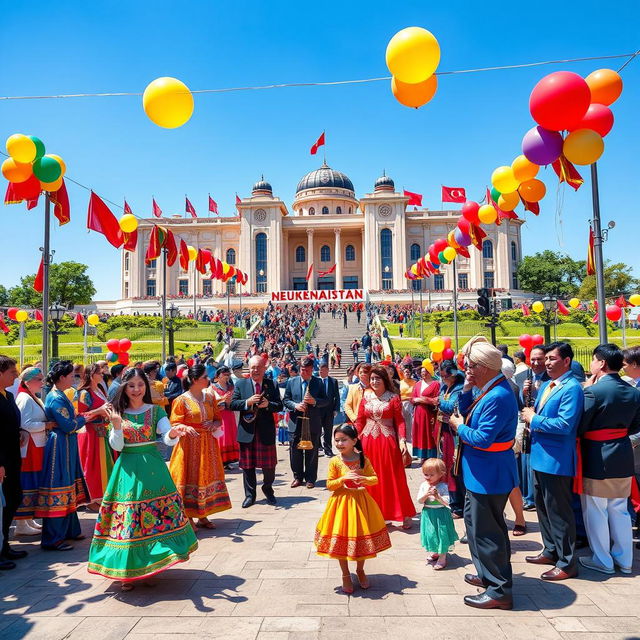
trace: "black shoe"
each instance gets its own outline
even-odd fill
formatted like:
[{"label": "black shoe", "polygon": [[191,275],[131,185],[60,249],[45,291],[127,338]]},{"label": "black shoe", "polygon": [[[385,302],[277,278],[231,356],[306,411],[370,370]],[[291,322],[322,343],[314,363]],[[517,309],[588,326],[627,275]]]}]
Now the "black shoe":
[{"label": "black shoe", "polygon": [[273,490],[268,491],[263,487],[262,486],[262,491],[265,496],[267,503],[272,506],[277,505],[277,501],[274,494]]},{"label": "black shoe", "polygon": [[468,544],[467,535],[465,534],[460,538],[459,542],[464,544]]},{"label": "black shoe", "polygon": [[250,496],[245,498],[242,504],[242,508],[247,508],[251,506],[255,503],[255,498]]},{"label": "black shoe", "polygon": [[16,568],[16,563],[11,561],[0,561],[0,570],[10,570]]},{"label": "black shoe", "polygon": [[1,555],[2,559],[11,561],[13,560],[25,558],[28,554],[27,551],[19,550],[21,551],[16,551],[6,546],[2,551]]},{"label": "black shoe", "polygon": [[529,505],[524,505],[523,508],[524,511],[536,511],[536,506],[535,504],[531,504]]},{"label": "black shoe", "polygon": [[484,609],[500,609],[511,610],[513,607],[513,603],[511,599],[504,598],[500,599],[494,599],[488,596],[486,592],[481,594],[473,596],[464,596],[464,604],[475,608]]}]

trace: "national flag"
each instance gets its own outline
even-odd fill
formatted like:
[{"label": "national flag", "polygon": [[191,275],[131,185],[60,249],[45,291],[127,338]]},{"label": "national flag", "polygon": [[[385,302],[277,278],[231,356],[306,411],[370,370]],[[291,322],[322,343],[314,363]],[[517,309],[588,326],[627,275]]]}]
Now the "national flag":
[{"label": "national flag", "polygon": [[43,293],[44,286],[43,277],[43,258],[42,256],[39,267],[34,280],[33,287],[34,290],[39,293]]},{"label": "national flag", "polygon": [[559,179],[560,183],[565,182],[577,191],[584,182],[584,180],[573,164],[562,155],[552,163],[552,167]]},{"label": "national flag", "polygon": [[310,149],[310,154],[314,156],[317,152],[320,146],[324,146],[325,144],[325,133],[324,130],[317,140],[312,146]]},{"label": "national flag", "polygon": [[154,216],[160,218],[163,216],[162,210],[160,208],[156,202],[154,198],[152,200],[152,211]]},{"label": "national flag", "polygon": [[595,264],[595,255],[594,248],[595,236],[592,228],[590,225],[589,234],[588,247],[586,265],[586,271],[587,275],[595,275],[596,271]]},{"label": "national flag", "polygon": [[123,243],[123,235],[117,219],[107,206],[98,195],[91,191],[90,200],[87,215],[87,228],[103,234],[112,245],[116,248],[120,248]]},{"label": "national flag", "polygon": [[441,201],[443,202],[464,203],[466,200],[466,192],[464,188],[454,187],[447,187],[443,185],[441,187],[442,194],[441,197]]},{"label": "national flag", "polygon": [[167,251],[167,266],[171,267],[176,261],[178,257],[178,251],[176,243],[174,234],[171,230],[167,230],[166,238],[165,240],[164,247]]},{"label": "national flag", "polygon": [[523,316],[530,316],[531,314],[529,307],[525,304],[523,304],[521,310],[522,308],[522,312]]},{"label": "national flag", "polygon": [[206,274],[207,267],[210,263],[211,257],[211,252],[205,249],[198,249],[198,254],[195,262],[195,266],[198,271],[203,274]]},{"label": "national flag", "polygon": [[307,282],[311,279],[313,270],[313,264],[312,262],[309,266],[306,276],[306,280]]},{"label": "national flag", "polygon": [[193,218],[197,218],[197,215],[195,209],[190,201],[189,201],[188,197],[185,196],[185,212],[190,214]]},{"label": "national flag", "polygon": [[129,233],[123,232],[123,236],[124,244],[123,249],[130,252],[134,252],[136,250],[138,237],[138,231],[137,229]]},{"label": "national flag", "polygon": [[80,313],[76,313],[74,319],[74,323],[77,327],[81,327],[84,326],[85,321],[83,315]]},{"label": "national flag", "polygon": [[422,206],[422,194],[411,192],[403,189],[404,196],[409,198],[408,203],[407,201],[406,206],[415,205]]},{"label": "national flag", "polygon": [[212,213],[216,213],[214,214],[219,215],[218,209],[218,205],[217,204],[209,194],[209,211]]},{"label": "national flag", "polygon": [[161,250],[166,240],[166,230],[162,227],[158,225],[154,225],[150,235],[149,244],[145,256],[145,261],[148,265],[153,260],[157,259],[161,255]]},{"label": "national flag", "polygon": [[4,314],[0,312],[0,330],[6,334],[10,333],[9,332],[9,328],[4,321]]},{"label": "national flag", "polygon": [[237,208],[241,203],[242,202],[239,196],[236,193],[235,198],[235,202]]},{"label": "national flag", "polygon": [[335,272],[337,264],[335,262],[334,265],[329,269],[325,271],[319,271],[318,273],[318,277],[323,277],[330,274]]},{"label": "national flag", "polygon": [[[70,205],[65,181],[63,179],[61,187],[58,191],[50,193],[50,199],[54,204],[54,216],[59,220],[59,226],[62,226],[70,221]],[[36,199],[36,202],[33,206],[38,203]],[[32,208],[29,205],[28,203],[28,208]]]},{"label": "national flag", "polygon": [[124,213],[127,214],[133,215],[133,213],[125,198],[124,203]]},{"label": "national flag", "polygon": [[570,313],[566,306],[559,300],[557,302],[557,307],[558,313],[559,313],[564,316],[568,316]]},{"label": "national flag", "polygon": [[189,270],[188,269],[189,259],[188,246],[184,240],[180,238],[180,242],[179,259],[181,268],[185,271]]},{"label": "national flag", "polygon": [[621,308],[621,309],[624,308],[633,306],[626,300],[623,294],[622,293],[616,301],[615,300],[615,305]]}]

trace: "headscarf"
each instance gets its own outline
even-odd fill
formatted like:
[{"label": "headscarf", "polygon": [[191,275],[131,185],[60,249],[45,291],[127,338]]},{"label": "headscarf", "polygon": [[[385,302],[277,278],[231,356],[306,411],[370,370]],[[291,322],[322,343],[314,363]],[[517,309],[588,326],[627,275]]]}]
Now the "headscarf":
[{"label": "headscarf", "polygon": [[20,375],[20,379],[23,384],[25,384],[38,376],[42,375],[42,371],[40,368],[31,366],[33,367],[27,367]]},{"label": "headscarf", "polygon": [[500,372],[502,368],[502,354],[497,348],[490,344],[484,336],[477,335],[467,342],[462,349],[462,354],[472,362],[486,367],[493,371]]}]

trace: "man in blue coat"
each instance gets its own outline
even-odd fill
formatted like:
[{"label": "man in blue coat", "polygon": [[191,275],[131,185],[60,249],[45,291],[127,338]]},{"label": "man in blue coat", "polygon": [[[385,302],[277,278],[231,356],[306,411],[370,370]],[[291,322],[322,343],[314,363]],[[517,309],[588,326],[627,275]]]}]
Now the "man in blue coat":
[{"label": "man in blue coat", "polygon": [[576,467],[576,432],[581,419],[584,403],[584,393],[572,370],[573,350],[568,343],[556,342],[545,346],[545,367],[550,380],[544,383],[537,396],[535,406],[523,408],[522,418],[529,426],[531,434],[531,467],[534,473],[535,501],[544,548],[540,554],[525,557],[528,563],[554,566],[540,576],[543,580],[556,581],[577,576],[577,564],[575,555],[576,533],[576,524],[572,506],[572,488]]},{"label": "man in blue coat", "polygon": [[[512,593],[512,572],[508,531],[504,518],[504,509],[510,493],[519,482],[513,446],[517,426],[518,410],[516,398],[508,382],[501,372],[502,353],[481,336],[475,336],[464,346],[466,376],[463,390],[459,398],[459,406],[465,418],[451,416],[449,423],[458,434],[461,445],[457,455],[461,464],[463,480],[467,489],[464,516],[470,550],[478,575],[465,574],[465,581],[472,585],[486,588],[484,592],[475,596],[464,596],[464,603],[469,606],[485,609],[509,609],[513,608]],[[473,386],[481,391],[473,399]]]}]

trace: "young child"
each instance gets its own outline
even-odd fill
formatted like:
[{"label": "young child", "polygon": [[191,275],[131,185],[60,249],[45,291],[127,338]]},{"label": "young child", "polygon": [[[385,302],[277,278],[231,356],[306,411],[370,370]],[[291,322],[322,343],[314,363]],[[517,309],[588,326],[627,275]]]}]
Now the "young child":
[{"label": "young child", "polygon": [[417,499],[423,506],[421,518],[421,543],[428,553],[427,564],[435,563],[434,570],[443,570],[447,564],[447,553],[452,549],[454,542],[458,540],[449,506],[449,496],[447,484],[444,480],[446,473],[446,468],[444,463],[441,459],[429,458],[422,464],[422,470],[425,480],[419,487]]},{"label": "young child", "polygon": [[361,589],[370,588],[364,569],[365,560],[375,557],[377,553],[390,548],[391,544],[384,519],[378,505],[364,487],[377,484],[378,480],[372,465],[362,452],[355,427],[345,424],[334,429],[334,443],[339,453],[329,463],[326,487],[332,492],[323,514],[316,527],[315,540],[318,555],[338,559],[342,572],[342,591],[347,594],[353,593],[353,584],[348,564],[352,560],[357,563],[356,575]]}]

